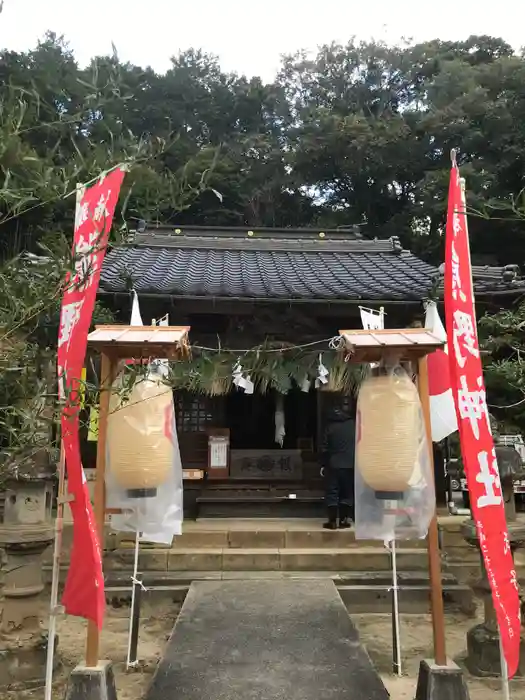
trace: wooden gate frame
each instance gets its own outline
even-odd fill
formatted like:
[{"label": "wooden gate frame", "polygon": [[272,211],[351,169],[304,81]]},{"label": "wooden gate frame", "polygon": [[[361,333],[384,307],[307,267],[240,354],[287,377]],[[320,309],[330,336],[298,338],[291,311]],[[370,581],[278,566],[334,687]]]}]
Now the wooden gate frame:
[{"label": "wooden gate frame", "polygon": [[[107,426],[112,383],[117,376],[119,365],[123,360],[150,361],[157,359],[179,360],[190,355],[189,335],[190,326],[143,326],[101,325],[95,327],[94,331],[88,335],[88,348],[101,353],[100,384],[100,395],[95,485],[94,490],[94,514],[102,554],[104,549],[104,533],[106,509],[105,477],[106,461]],[[88,622],[86,644],[86,666],[91,668],[98,666],[100,645],[100,632],[93,620]]]}]

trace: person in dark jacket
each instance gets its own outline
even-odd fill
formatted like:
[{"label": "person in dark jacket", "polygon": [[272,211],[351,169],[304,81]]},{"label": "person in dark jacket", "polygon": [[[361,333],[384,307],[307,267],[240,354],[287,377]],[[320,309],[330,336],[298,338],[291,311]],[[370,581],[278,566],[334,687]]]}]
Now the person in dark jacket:
[{"label": "person in dark jacket", "polygon": [[333,530],[337,529],[337,521],[339,515],[339,528],[344,529],[351,527],[354,502],[354,472],[355,450],[355,422],[349,414],[343,408],[337,408],[332,411],[329,417],[329,421],[324,438],[322,453],[322,464],[325,474],[325,498],[329,520],[322,527]]}]

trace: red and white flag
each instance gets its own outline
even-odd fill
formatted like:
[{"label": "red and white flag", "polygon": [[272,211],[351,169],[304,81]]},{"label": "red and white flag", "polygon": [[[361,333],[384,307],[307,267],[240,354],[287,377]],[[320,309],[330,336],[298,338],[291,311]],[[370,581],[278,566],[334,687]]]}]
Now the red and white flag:
[{"label": "red and white flag", "polygon": [[472,515],[475,522],[487,578],[490,584],[503,652],[508,668],[509,677],[515,676],[520,658],[520,602],[517,575],[509,538],[499,472],[489,418],[481,359],[479,349],[472,284],[470,254],[464,196],[458,167],[454,165],[451,171],[446,232],[445,273],[445,303],[450,369],[458,421],[462,459],[469,492]]},{"label": "red and white flag", "polygon": [[88,488],[81,460],[79,437],[79,414],[83,391],[82,374],[87,346],[87,340],[113,216],[124,175],[124,169],[117,168],[88,188],[78,190],[73,243],[74,271],[67,277],[61,311],[57,355],[59,395],[64,404],[61,417],[62,438],[69,492],[73,499],[70,503],[73,519],[73,540],[70,556],[70,563],[62,599],[66,614],[87,618],[102,628],[105,606],[105,599],[101,549]]},{"label": "red and white flag", "polygon": [[[438,349],[427,357],[432,441],[439,442],[457,430],[458,426],[453,394],[447,345],[442,349]],[[442,322],[435,302],[429,301],[426,307],[425,327],[431,331],[434,336],[446,342],[446,332]]]}]

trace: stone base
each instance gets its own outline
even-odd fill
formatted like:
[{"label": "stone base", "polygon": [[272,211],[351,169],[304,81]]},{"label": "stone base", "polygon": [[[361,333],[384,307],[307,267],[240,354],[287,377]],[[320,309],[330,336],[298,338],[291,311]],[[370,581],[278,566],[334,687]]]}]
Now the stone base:
[{"label": "stone base", "polygon": [[469,700],[469,692],[461,669],[454,662],[447,660],[447,666],[438,666],[431,660],[423,660],[420,664],[415,700]]},{"label": "stone base", "polygon": [[28,686],[36,681],[42,681],[45,677],[47,650],[47,642],[44,638],[41,643],[35,643],[18,647],[2,648],[0,643],[0,687],[11,686],[19,687]]},{"label": "stone base", "polygon": [[65,698],[65,700],[117,700],[117,695],[113,670],[112,662],[108,661],[100,661],[96,667],[90,667],[79,665],[73,669],[69,678]]},{"label": "stone base", "polygon": [[480,677],[492,677],[501,675],[501,663],[500,656],[499,637],[498,633],[490,630],[482,623],[469,629],[467,633],[467,655],[465,663],[470,673],[475,676]]},{"label": "stone base", "polygon": [[[467,633],[467,656],[465,663],[470,673],[477,677],[497,677],[501,676],[501,663],[500,656],[499,637],[498,633],[490,630],[482,623],[469,629]],[[523,676],[525,672],[525,654],[523,641],[522,639],[520,653],[520,660],[516,676]]]}]

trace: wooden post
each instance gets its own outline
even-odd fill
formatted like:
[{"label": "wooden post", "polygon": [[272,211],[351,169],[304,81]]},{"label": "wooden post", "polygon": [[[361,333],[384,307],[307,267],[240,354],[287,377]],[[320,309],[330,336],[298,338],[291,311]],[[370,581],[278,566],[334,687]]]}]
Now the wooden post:
[{"label": "wooden post", "polygon": [[[429,526],[427,541],[429,566],[431,605],[432,624],[433,630],[434,659],[437,666],[446,666],[447,662],[445,636],[444,611],[438,529],[437,513],[435,513]],[[431,435],[430,408],[428,384],[428,377],[427,356],[418,359],[418,389],[425,423],[428,442],[430,462],[432,469],[432,474],[434,479],[434,466]]]},{"label": "wooden post", "polygon": [[[99,537],[100,547],[103,555],[104,547],[105,503],[105,479],[106,457],[107,422],[109,409],[111,384],[113,380],[116,368],[115,361],[106,354],[101,353],[100,390],[96,468],[94,498],[94,515]],[[96,624],[89,620],[87,629],[86,650],[86,667],[97,667],[99,660],[99,652],[100,634]]]}]

